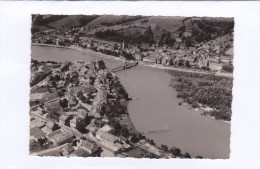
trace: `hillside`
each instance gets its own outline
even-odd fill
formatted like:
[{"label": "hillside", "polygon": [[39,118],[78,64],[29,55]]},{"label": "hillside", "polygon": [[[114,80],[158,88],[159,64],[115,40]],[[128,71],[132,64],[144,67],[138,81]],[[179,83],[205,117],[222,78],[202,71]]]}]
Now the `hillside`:
[{"label": "hillside", "polygon": [[[234,22],[233,18],[220,18],[198,17],[182,17],[148,16],[130,16],[122,15],[118,16],[108,15],[91,15],[87,16],[81,15],[72,15],[68,16],[64,15],[48,15],[44,16],[40,15],[34,15],[32,20],[33,22],[33,28],[45,29],[49,29],[51,28],[65,32],[75,27],[83,27],[84,30],[81,35],[94,37],[105,40],[132,43],[146,43],[153,44],[157,43],[160,45],[174,45],[176,41],[180,38],[181,42],[184,46],[190,47],[213,40],[228,42],[224,46],[228,48],[231,47],[232,40],[229,38],[224,38],[233,32]],[[222,39],[216,40],[221,37]]]}]

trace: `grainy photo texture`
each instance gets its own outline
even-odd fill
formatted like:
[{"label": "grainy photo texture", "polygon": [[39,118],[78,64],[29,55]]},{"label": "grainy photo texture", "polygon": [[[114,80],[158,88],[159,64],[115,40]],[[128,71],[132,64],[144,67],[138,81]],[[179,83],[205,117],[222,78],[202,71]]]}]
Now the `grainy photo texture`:
[{"label": "grainy photo texture", "polygon": [[187,158],[228,159],[230,152],[230,131],[233,76],[233,36],[234,18],[200,17],[138,16],[88,15],[32,15],[31,40],[30,119],[30,155],[41,156],[111,157],[152,158]]}]

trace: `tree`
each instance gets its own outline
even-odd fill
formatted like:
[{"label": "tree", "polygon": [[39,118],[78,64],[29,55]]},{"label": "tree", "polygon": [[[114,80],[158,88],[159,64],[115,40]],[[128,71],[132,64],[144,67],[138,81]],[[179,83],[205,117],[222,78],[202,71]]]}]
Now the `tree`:
[{"label": "tree", "polygon": [[151,145],[155,145],[155,141],[154,143],[153,139],[151,139],[150,142]]},{"label": "tree", "polygon": [[85,133],[86,129],[85,130],[86,125],[85,120],[80,120],[77,125],[76,127],[79,132],[84,133]]},{"label": "tree", "polygon": [[233,72],[233,65],[229,65],[225,64],[222,66],[222,70],[228,72]]},{"label": "tree", "polygon": [[176,156],[181,156],[181,150],[179,148],[173,147],[169,150]]},{"label": "tree", "polygon": [[184,155],[185,158],[189,158],[190,159],[191,158],[190,154],[186,152]]},{"label": "tree", "polygon": [[60,100],[60,104],[62,108],[67,108],[68,106],[68,101],[65,97],[64,99]]},{"label": "tree", "polygon": [[169,150],[168,149],[168,146],[163,144],[162,143],[161,148],[165,151]]}]

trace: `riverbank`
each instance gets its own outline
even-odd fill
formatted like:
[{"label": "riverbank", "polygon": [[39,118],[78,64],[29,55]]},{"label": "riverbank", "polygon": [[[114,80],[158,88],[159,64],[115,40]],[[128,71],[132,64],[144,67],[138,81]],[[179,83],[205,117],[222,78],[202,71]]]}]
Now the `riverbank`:
[{"label": "riverbank", "polygon": [[[190,109],[197,112],[200,111],[210,111],[214,110],[214,109],[208,106],[202,105],[200,103],[198,108],[192,108],[192,105],[190,105],[187,103],[183,103],[180,105],[178,106],[184,106],[188,108],[186,109]],[[215,117],[208,114],[205,114],[201,113],[201,115],[215,120],[229,124],[231,124],[231,121],[223,120],[220,119],[216,119]]]},{"label": "riverbank", "polygon": [[[224,73],[218,72],[216,73],[208,72],[200,70],[194,70],[177,67],[171,67],[157,64],[153,64],[147,63],[140,61],[138,61],[139,64],[143,66],[151,67],[166,70],[170,70],[184,72],[192,73],[207,74],[214,74],[215,76],[219,76],[224,77],[233,78],[233,74],[228,73]],[[96,55],[110,59],[121,61],[125,61],[125,59],[121,57],[117,57],[110,55],[105,54],[98,52],[93,51],[89,49],[85,49],[81,47],[75,46],[60,46],[48,44],[46,44],[32,43],[33,46],[40,46],[60,48],[71,49],[80,51],[89,53],[95,56]]]}]

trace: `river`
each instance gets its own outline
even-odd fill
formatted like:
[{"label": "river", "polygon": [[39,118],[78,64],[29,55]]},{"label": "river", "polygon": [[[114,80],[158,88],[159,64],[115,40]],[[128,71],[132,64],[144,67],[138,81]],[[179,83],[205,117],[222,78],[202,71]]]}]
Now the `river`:
[{"label": "river", "polygon": [[[172,76],[163,70],[139,65],[129,69],[116,73],[116,74],[130,96],[139,99],[131,101],[128,105],[128,110],[132,121],[136,129],[141,132],[168,128],[169,131],[146,134],[147,137],[153,139],[157,145],[166,144],[169,148],[174,146],[180,148],[183,153],[187,152],[191,154],[191,156],[201,155],[205,158],[218,159],[224,159],[229,158],[230,148],[230,124],[210,118],[205,116],[201,116],[199,111],[197,112],[186,107],[178,105],[179,100],[177,99],[175,90],[168,86]],[[32,46],[32,59],[43,61],[57,61],[59,62],[81,60],[90,61],[98,57],[85,52],[69,49],[56,48],[46,47]],[[112,68],[122,64],[122,62],[117,60],[106,58],[98,58],[104,60],[108,68]]]}]

